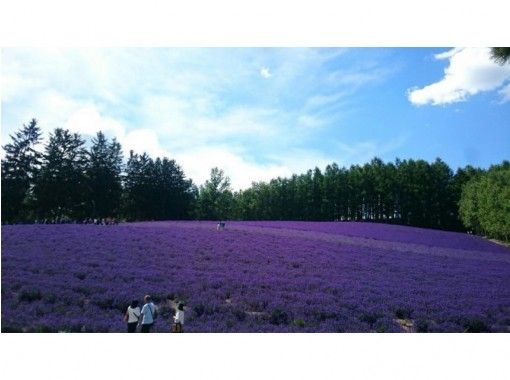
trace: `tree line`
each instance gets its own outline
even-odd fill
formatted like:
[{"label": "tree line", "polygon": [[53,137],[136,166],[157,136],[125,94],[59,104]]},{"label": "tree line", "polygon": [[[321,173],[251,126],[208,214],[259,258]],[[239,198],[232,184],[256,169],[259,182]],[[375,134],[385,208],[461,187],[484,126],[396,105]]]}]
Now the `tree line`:
[{"label": "tree line", "polygon": [[130,152],[125,162],[121,147],[115,138],[109,140],[101,131],[91,140],[88,149],[84,139],[78,134],[59,128],[52,132],[45,146],[41,147],[41,132],[35,119],[11,136],[11,142],[4,146],[5,156],[2,162],[2,222],[24,222],[46,219],[66,219],[79,221],[88,218],[103,218],[110,217],[128,220],[198,219],[209,220],[298,220],[329,221],[371,221],[459,231],[467,230],[505,240],[509,240],[510,222],[510,164],[506,161],[487,170],[467,166],[454,171],[439,158],[432,162],[409,159],[386,163],[376,157],[367,163],[346,168],[333,163],[322,171],[318,168],[287,178],[277,178],[267,182],[254,182],[250,188],[233,192],[229,179],[222,170],[213,167],[210,178],[198,188],[186,175],[174,160]]},{"label": "tree line", "polygon": [[459,213],[465,227],[479,234],[510,242],[510,162],[505,161],[501,164],[491,166],[488,171],[480,172],[470,181],[466,185],[463,189],[462,196],[459,203]]},{"label": "tree line", "polygon": [[481,174],[483,170],[469,166],[459,169],[454,174],[444,161],[437,159],[432,164],[422,160],[401,160],[385,163],[377,157],[363,165],[353,165],[347,168],[332,164],[327,166],[323,173],[318,167],[300,175],[293,175],[289,178],[279,178],[266,182],[253,183],[250,188],[236,192],[231,191],[228,179],[221,170],[215,169],[211,172],[212,177],[200,190],[197,208],[199,219],[217,219],[228,218],[244,220],[353,221],[369,221],[462,231],[464,226],[459,216],[459,203],[464,185],[475,177]]},{"label": "tree line", "polygon": [[196,193],[196,189],[190,180],[186,179],[183,171],[175,161],[167,158],[159,158],[153,159],[146,154],[139,155],[131,152],[125,165],[121,147],[115,138],[109,141],[101,131],[91,140],[89,149],[85,148],[85,141],[80,135],[58,127],[50,134],[47,144],[40,150],[41,132],[34,119],[10,137],[12,142],[4,146],[5,156],[2,162],[2,222],[24,222],[38,220],[66,220],[81,221],[85,219],[120,218],[131,220],[164,219],[177,219],[190,218]]}]

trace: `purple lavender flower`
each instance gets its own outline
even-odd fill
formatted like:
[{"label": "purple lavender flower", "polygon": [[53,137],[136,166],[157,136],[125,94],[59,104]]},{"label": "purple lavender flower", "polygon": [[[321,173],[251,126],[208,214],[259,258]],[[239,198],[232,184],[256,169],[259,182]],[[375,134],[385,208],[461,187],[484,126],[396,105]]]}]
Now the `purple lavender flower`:
[{"label": "purple lavender flower", "polygon": [[510,250],[475,236],[457,233],[371,223],[257,222],[228,222],[225,230],[217,231],[215,222],[168,222],[125,223],[117,226],[72,225],[43,225],[3,226],[2,234],[2,330],[34,332],[117,332],[125,330],[123,314],[131,300],[150,294],[161,311],[154,331],[169,332],[172,319],[172,307],[168,295],[186,304],[186,332],[483,332],[508,332],[510,328]]}]

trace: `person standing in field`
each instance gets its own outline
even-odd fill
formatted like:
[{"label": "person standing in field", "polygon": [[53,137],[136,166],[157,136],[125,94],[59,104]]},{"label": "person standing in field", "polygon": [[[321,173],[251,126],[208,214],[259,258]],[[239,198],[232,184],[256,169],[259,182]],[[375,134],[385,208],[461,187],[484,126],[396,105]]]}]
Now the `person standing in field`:
[{"label": "person standing in field", "polygon": [[173,328],[173,332],[180,333],[184,332],[183,331],[184,317],[184,307],[183,303],[179,303],[177,307],[176,313],[174,317],[174,321],[175,323]]},{"label": "person standing in field", "polygon": [[125,314],[124,319],[127,323],[127,332],[129,333],[133,333],[135,332],[141,316],[141,312],[139,307],[139,303],[137,300],[133,300],[128,308]]},{"label": "person standing in field", "polygon": [[157,311],[156,307],[152,301],[151,297],[147,294],[144,298],[145,303],[141,311],[142,319],[141,326],[142,324],[141,332],[146,333],[150,332],[150,331],[153,326]]}]

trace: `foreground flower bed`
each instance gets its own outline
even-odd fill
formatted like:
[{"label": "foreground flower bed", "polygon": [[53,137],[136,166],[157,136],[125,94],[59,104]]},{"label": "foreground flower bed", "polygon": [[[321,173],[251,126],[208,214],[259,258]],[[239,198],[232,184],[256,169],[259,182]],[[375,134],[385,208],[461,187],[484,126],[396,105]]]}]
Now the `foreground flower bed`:
[{"label": "foreground flower bed", "polygon": [[510,250],[475,237],[461,234],[396,226],[357,223],[229,222],[225,231],[216,231],[214,222],[146,222],[109,226],[79,225],[47,225],[3,226],[2,231],[2,331],[23,331],[120,332],[126,330],[121,317],[131,299],[141,299],[146,294],[152,295],[162,312],[155,325],[155,331],[169,332],[172,312],[166,297],[172,295],[186,303],[186,332],[475,332],[479,331],[508,332],[510,327]]}]

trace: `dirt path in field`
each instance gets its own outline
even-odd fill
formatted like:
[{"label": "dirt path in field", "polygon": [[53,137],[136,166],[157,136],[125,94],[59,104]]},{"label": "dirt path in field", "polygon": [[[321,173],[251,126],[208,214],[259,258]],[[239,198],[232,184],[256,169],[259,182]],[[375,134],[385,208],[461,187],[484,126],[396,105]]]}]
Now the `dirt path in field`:
[{"label": "dirt path in field", "polygon": [[503,246],[507,248],[510,248],[510,243],[507,243],[499,240],[493,239],[486,239],[489,241],[496,244]]},{"label": "dirt path in field", "polygon": [[465,259],[472,259],[486,261],[492,261],[510,263],[510,254],[483,251],[459,249],[412,243],[400,242],[395,242],[370,238],[357,237],[314,231],[308,231],[292,229],[246,225],[240,225],[235,223],[227,224],[227,229],[223,231],[216,231],[216,224],[213,222],[194,222],[169,221],[165,222],[152,222],[148,223],[142,222],[125,224],[125,226],[171,228],[199,228],[209,230],[215,233],[228,233],[231,231],[236,231],[268,235],[281,237],[300,238],[344,244],[357,247],[363,247],[402,252],[408,252],[438,256]]}]

